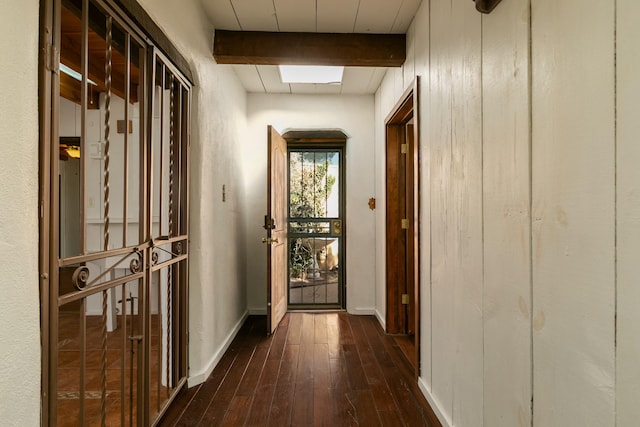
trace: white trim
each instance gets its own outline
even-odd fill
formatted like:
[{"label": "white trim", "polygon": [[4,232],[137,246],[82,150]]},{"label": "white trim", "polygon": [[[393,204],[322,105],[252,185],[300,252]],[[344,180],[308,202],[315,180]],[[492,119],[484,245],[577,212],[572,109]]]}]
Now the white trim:
[{"label": "white trim", "polygon": [[386,321],[384,316],[376,309],[375,312],[375,316],[380,324],[384,332],[385,330],[386,332]]},{"label": "white trim", "polygon": [[263,308],[249,308],[248,311],[248,315],[267,315],[267,312],[266,307],[261,307]]},{"label": "white trim", "polygon": [[234,339],[247,318],[249,311],[246,311],[241,317],[227,337],[220,348],[213,356],[207,364],[205,369],[195,374],[188,377],[188,386],[189,388],[205,382],[225,353]]},{"label": "white trim", "polygon": [[375,315],[375,309],[371,308],[347,308],[347,312],[350,314],[357,315]]},{"label": "white trim", "polygon": [[418,377],[418,385],[422,393],[425,397],[432,409],[435,414],[442,425],[442,427],[452,427],[453,425],[451,421],[444,414],[441,410],[437,400],[431,393],[428,389],[428,385],[427,384],[422,377]]}]

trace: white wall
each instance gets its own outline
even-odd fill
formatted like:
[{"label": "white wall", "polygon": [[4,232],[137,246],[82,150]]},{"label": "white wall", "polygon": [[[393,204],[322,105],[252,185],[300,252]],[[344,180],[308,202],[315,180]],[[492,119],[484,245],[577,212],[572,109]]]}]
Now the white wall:
[{"label": "white wall", "polygon": [[616,386],[615,390],[616,420],[618,426],[634,426],[640,419],[640,408],[638,404],[640,393],[640,312],[640,287],[638,283],[640,276],[640,265],[638,261],[640,236],[640,153],[640,122],[638,118],[640,91],[640,80],[637,75],[640,68],[640,29],[638,25],[640,21],[640,3],[633,0],[617,0],[617,47],[616,51],[617,63],[616,84],[617,88],[616,141],[616,225],[617,229],[616,238],[617,305],[616,356]]},{"label": "white wall", "polygon": [[373,314],[375,305],[374,285],[375,281],[375,212],[368,209],[368,201],[375,193],[374,166],[374,96],[304,95],[285,95],[249,94],[247,113],[249,132],[242,148],[245,167],[244,171],[246,186],[245,191],[247,199],[246,224],[248,307],[254,313],[266,312],[266,249],[260,241],[265,232],[262,227],[266,210],[267,125],[271,124],[281,133],[293,129],[342,129],[348,136],[346,158],[346,200],[347,212],[345,220],[347,308],[350,313]]},{"label": "white wall", "polygon": [[[241,168],[242,157],[238,148],[244,139],[246,123],[246,94],[230,67],[216,65],[211,53],[213,31],[198,0],[178,2],[167,0],[156,1],[144,0],[142,4],[190,63],[196,81],[193,93],[191,133],[190,244],[190,309],[189,326],[190,334],[189,357],[190,371],[189,386],[205,381],[242,322],[246,313],[247,302],[245,279],[244,201]],[[222,185],[226,186],[226,202],[222,201]]]},{"label": "white wall", "polygon": [[[640,126],[636,117],[640,92],[637,75],[640,64],[639,34],[640,7],[633,0],[584,3],[576,0],[505,0],[489,15],[480,15],[467,0],[424,1],[408,33],[406,66],[389,71],[376,95],[376,178],[379,202],[384,194],[384,118],[416,74],[421,76],[421,270],[421,388],[447,426],[633,426],[640,420],[640,324],[637,256],[640,252]],[[377,245],[377,311],[384,313],[384,248]],[[379,203],[377,234],[384,234],[383,203]]]},{"label": "white wall", "polygon": [[565,425],[600,426],[615,424],[615,208],[615,152],[616,146],[615,131],[614,2],[594,2],[587,7],[580,1],[557,2],[547,0],[535,2],[532,11],[532,135],[533,294],[534,420],[540,425]]},{"label": "white wall", "polygon": [[0,145],[4,154],[0,157],[0,264],[0,287],[2,291],[0,302],[0,394],[4,396],[0,401],[0,418],[5,426],[40,425],[40,356],[38,266],[38,70],[39,1],[34,0],[17,2],[2,0],[0,4],[0,53],[4,59],[0,84]]}]

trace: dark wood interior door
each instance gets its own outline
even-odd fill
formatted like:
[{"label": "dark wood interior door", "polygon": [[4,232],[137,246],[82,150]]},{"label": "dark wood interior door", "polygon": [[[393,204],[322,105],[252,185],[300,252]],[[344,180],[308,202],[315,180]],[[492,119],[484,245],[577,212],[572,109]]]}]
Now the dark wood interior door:
[{"label": "dark wood interior door", "polygon": [[407,334],[411,335],[415,334],[416,326],[416,299],[417,271],[416,267],[417,259],[416,255],[418,250],[417,245],[418,241],[415,236],[417,230],[416,201],[417,157],[414,142],[414,123],[412,118],[404,127],[404,140],[408,151],[404,157],[404,170],[401,174],[404,182],[405,191],[404,200],[404,218],[407,218],[407,228],[405,231],[405,247],[404,249],[406,261],[404,289],[404,293],[408,300],[405,306],[406,314],[406,320],[405,329]]},{"label": "dark wood interior door", "polygon": [[414,86],[405,93],[386,121],[386,291],[387,300],[386,323],[387,332],[391,334],[409,335],[413,349],[407,349],[407,355],[416,369],[416,375],[420,375],[418,363],[420,349],[419,332],[420,318],[419,303],[420,299],[419,290],[419,196],[418,103],[418,80]]},{"label": "dark wood interior door", "polygon": [[275,331],[287,309],[287,198],[287,143],[279,133],[269,125],[267,130],[268,146],[268,164],[267,189],[268,193],[267,212],[265,219],[265,228],[267,232],[267,236],[263,241],[267,246],[267,332],[271,334]]}]

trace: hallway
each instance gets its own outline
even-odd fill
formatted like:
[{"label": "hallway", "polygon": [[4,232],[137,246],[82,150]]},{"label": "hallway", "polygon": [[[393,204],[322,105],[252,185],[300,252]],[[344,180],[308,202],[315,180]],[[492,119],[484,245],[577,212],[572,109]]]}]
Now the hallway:
[{"label": "hallway", "polygon": [[374,317],[350,315],[344,312],[330,313],[287,313],[273,337],[265,337],[265,318],[261,316],[250,316],[206,383],[181,391],[159,425],[165,426],[224,425],[266,426],[351,425],[374,426],[440,426],[417,386],[408,362],[392,337],[385,335]]}]

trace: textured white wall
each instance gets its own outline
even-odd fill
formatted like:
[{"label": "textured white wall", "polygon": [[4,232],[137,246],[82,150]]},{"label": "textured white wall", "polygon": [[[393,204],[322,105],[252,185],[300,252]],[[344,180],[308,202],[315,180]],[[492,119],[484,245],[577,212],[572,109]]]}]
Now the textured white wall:
[{"label": "textured white wall", "polygon": [[[632,1],[591,2],[542,0],[505,0],[488,16],[479,15],[468,0],[424,1],[408,33],[407,60],[403,68],[389,71],[376,95],[376,156],[378,200],[383,199],[384,118],[416,74],[422,76],[421,153],[422,344],[420,385],[446,426],[630,426],[638,423],[640,390],[640,327],[637,255],[640,251],[640,160],[638,119],[640,50],[638,46],[640,8]],[[377,245],[377,311],[384,314],[384,247]],[[376,219],[378,236],[384,232],[383,218]]]},{"label": "textured white wall", "polygon": [[280,95],[248,94],[248,113],[249,133],[243,148],[244,156],[247,205],[246,215],[248,304],[251,311],[266,312],[266,250],[260,239],[264,237],[263,220],[266,209],[266,187],[267,125],[271,124],[281,133],[291,129],[341,129],[348,135],[346,159],[347,186],[346,246],[347,309],[352,313],[373,314],[375,305],[375,212],[368,209],[368,199],[375,194],[374,165],[374,96],[304,95]]},{"label": "textured white wall", "polygon": [[0,392],[0,419],[3,425],[11,426],[40,425],[40,356],[38,266],[38,68],[39,1],[35,0],[17,2],[2,0],[0,4],[0,54],[4,58],[0,83],[0,145],[4,154],[0,157],[0,266],[0,286],[2,293],[0,300]]},{"label": "textured white wall", "polygon": [[[230,67],[215,64],[211,52],[213,31],[198,0],[176,2],[168,0],[146,0],[141,3],[178,48],[190,63],[195,81],[191,126],[190,251],[190,314],[189,318],[190,340],[189,352],[190,364],[190,385],[204,381],[219,359],[240,325],[246,313],[245,259],[243,209],[244,198],[241,170],[242,157],[239,147],[244,139],[246,123],[246,94]],[[226,186],[226,202],[222,202],[222,185]]]}]

